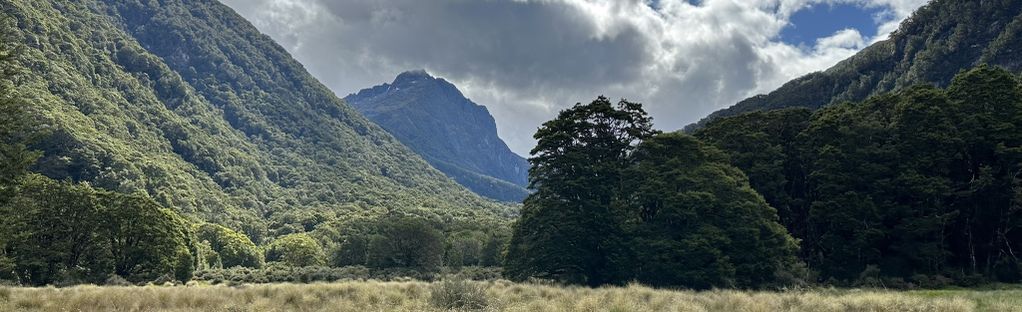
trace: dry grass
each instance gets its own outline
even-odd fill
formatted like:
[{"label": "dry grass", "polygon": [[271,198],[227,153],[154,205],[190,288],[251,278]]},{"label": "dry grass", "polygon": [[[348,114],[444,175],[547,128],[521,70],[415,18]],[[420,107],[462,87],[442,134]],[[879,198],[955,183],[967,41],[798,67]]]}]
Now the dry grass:
[{"label": "dry grass", "polygon": [[[596,289],[522,284],[499,281],[495,282],[473,282],[472,288],[485,292],[485,306],[468,306],[483,311],[770,311],[1022,311],[1022,290],[994,291],[898,292],[841,290],[832,291],[778,292],[749,292],[725,290],[704,292],[657,290],[640,286],[612,287]],[[435,304],[434,292],[450,292],[450,287],[422,282],[376,282],[371,281],[322,284],[277,284],[236,286],[122,287],[83,286],[67,288],[0,288],[0,311],[355,311],[360,312],[383,311],[444,311]]]}]

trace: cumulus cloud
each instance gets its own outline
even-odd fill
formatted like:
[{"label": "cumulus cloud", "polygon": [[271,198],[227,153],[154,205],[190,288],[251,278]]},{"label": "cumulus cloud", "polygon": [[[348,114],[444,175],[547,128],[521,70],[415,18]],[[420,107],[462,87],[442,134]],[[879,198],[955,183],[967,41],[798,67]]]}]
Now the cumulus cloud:
[{"label": "cumulus cloud", "polygon": [[[883,38],[926,0],[473,0],[222,0],[284,46],[318,78],[341,96],[388,81],[402,71],[421,68],[457,84],[472,100],[489,108],[497,121],[500,134],[516,152],[525,155],[534,143],[531,136],[542,122],[553,117],[559,109],[603,95],[645,103],[659,128],[672,131],[748,96],[769,91],[794,77],[826,68]],[[781,42],[778,34],[788,25],[791,15],[810,6],[829,3],[852,3],[865,7],[882,9],[875,19],[878,32],[865,34],[853,29],[841,30],[828,37],[818,39],[813,47],[795,46]]]}]

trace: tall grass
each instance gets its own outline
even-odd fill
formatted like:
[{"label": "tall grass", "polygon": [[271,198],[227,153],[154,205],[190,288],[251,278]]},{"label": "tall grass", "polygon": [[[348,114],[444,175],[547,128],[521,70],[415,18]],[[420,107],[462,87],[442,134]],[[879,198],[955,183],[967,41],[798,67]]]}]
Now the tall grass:
[{"label": "tall grass", "polygon": [[504,281],[478,282],[381,282],[369,281],[320,284],[274,284],[231,286],[189,286],[167,287],[81,286],[65,288],[0,288],[0,311],[358,311],[607,311],[822,311],[921,311],[932,312],[955,311],[1022,311],[1022,290],[991,291],[913,292],[860,291],[850,290],[779,292],[753,292],[722,290],[702,292],[659,290],[636,285],[624,287],[588,288],[509,283]]}]

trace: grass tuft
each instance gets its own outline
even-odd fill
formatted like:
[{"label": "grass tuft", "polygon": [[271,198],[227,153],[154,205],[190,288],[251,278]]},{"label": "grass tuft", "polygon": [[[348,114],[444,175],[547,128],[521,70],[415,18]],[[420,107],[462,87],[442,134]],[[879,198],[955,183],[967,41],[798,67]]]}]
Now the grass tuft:
[{"label": "grass tuft", "polygon": [[486,309],[489,305],[489,300],[484,287],[479,283],[471,283],[464,280],[445,280],[431,286],[430,298],[429,300],[432,306],[444,310],[452,310],[477,311]]}]

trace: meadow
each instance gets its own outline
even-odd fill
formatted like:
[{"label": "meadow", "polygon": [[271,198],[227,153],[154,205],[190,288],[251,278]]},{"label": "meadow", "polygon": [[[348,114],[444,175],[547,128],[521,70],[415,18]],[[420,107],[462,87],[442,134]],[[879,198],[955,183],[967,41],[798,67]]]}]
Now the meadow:
[{"label": "meadow", "polygon": [[273,284],[158,286],[79,286],[63,288],[0,288],[0,311],[356,311],[360,312],[379,311],[751,311],[935,311],[1022,311],[1022,290],[971,290],[903,291],[827,289],[775,292],[724,290],[702,291],[664,290],[638,286],[592,288],[513,283],[504,281],[471,282],[453,281],[432,283],[413,281],[395,282],[351,281],[345,282],[310,284]]}]

